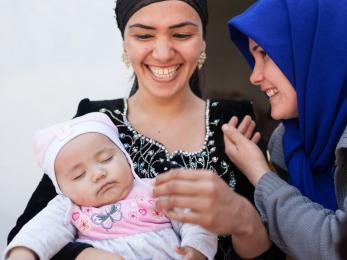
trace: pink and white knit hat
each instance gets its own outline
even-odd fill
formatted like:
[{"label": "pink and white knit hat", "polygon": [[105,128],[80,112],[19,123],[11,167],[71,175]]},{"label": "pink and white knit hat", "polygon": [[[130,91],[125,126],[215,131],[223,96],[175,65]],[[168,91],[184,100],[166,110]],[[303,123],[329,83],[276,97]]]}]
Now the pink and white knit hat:
[{"label": "pink and white knit hat", "polygon": [[125,155],[128,161],[135,179],[139,179],[138,175],[135,174],[132,160],[119,139],[119,135],[117,127],[113,123],[108,116],[100,112],[92,112],[65,122],[60,123],[38,131],[33,138],[33,144],[36,157],[40,167],[51,179],[55,187],[57,193],[62,194],[57,182],[55,174],[54,165],[56,157],[63,146],[74,138],[85,133],[99,133],[106,136],[117,145],[117,146]]}]

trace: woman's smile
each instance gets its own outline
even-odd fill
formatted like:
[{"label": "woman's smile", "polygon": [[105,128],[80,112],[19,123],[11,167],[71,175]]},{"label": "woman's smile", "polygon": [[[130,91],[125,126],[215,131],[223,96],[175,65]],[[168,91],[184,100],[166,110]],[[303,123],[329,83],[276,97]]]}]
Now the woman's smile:
[{"label": "woman's smile", "polygon": [[163,67],[161,65],[161,67],[149,65],[145,66],[148,68],[151,73],[152,78],[157,81],[164,82],[170,82],[174,80],[177,77],[179,69],[181,66],[179,65]]},{"label": "woman's smile", "polygon": [[264,91],[265,92],[269,99],[273,97],[274,96],[279,93],[278,89],[276,88],[270,88]]}]

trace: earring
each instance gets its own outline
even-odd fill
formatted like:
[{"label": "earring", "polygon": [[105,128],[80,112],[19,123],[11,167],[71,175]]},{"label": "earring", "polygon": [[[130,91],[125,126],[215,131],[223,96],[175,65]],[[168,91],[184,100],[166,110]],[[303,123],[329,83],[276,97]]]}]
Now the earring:
[{"label": "earring", "polygon": [[203,65],[205,62],[207,58],[207,55],[205,51],[203,51],[200,55],[198,61],[198,69],[200,70],[203,66]]},{"label": "earring", "polygon": [[128,55],[125,51],[123,51],[122,58],[122,60],[125,65],[127,69],[129,69],[131,64],[130,63]]}]

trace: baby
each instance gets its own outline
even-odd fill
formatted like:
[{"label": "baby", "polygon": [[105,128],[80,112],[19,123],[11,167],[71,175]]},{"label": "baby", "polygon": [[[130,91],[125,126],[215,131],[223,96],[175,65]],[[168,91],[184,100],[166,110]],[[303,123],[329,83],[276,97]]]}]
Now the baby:
[{"label": "baby", "polygon": [[103,113],[94,112],[50,127],[39,131],[34,138],[34,146],[39,165],[46,174],[50,176],[58,194],[44,209],[25,225],[4,251],[4,259],[23,259],[23,249],[28,259],[50,259],[68,243],[72,241],[87,243],[97,248],[109,251],[126,259],[180,259],[185,256],[191,259],[213,259],[217,249],[217,236],[196,225],[178,223],[169,219],[163,212],[156,210],[152,190],[154,179],[141,179],[135,174],[130,156],[128,155],[118,137],[118,130],[109,118]]}]

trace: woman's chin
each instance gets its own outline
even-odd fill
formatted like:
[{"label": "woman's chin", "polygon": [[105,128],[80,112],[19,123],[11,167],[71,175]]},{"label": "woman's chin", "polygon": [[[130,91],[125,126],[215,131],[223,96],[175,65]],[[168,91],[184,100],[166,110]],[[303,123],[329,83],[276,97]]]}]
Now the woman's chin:
[{"label": "woman's chin", "polygon": [[284,115],[280,113],[279,113],[276,111],[271,110],[271,118],[274,120],[282,120],[286,119]]}]

